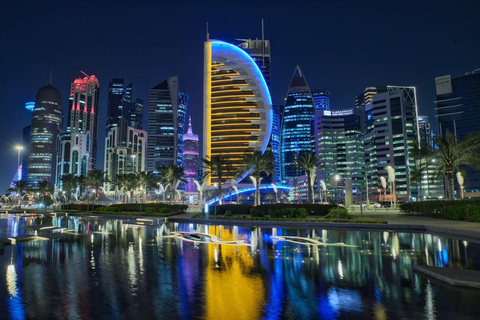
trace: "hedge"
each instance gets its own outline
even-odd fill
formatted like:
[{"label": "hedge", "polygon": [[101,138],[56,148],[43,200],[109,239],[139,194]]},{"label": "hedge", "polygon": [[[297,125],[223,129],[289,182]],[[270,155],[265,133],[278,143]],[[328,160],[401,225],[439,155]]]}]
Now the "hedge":
[{"label": "hedge", "polygon": [[255,209],[263,211],[266,213],[270,210],[283,209],[289,208],[302,209],[300,208],[306,209],[308,215],[324,216],[328,214],[329,210],[332,208],[336,208],[336,205],[324,204],[266,204],[264,205],[256,206]]},{"label": "hedge", "polygon": [[221,215],[225,214],[226,211],[230,211],[233,215],[239,215],[241,214],[246,215],[250,214],[249,209],[254,206],[251,205],[233,204],[226,204],[222,205],[219,205],[210,207],[209,209],[209,213],[213,214],[215,211],[215,206],[217,215]]},{"label": "hedge", "polygon": [[[163,203],[143,203],[141,207],[142,211],[141,212],[145,212],[148,208],[153,208],[148,210],[150,212],[155,212],[166,213],[166,209],[169,212],[183,212],[187,210],[188,206],[186,205],[180,205],[176,204],[172,205]],[[140,212],[140,205],[139,203],[133,203],[129,204],[114,204],[109,207],[117,208],[119,212]]]},{"label": "hedge", "polygon": [[[77,210],[86,211],[87,209],[87,208],[91,210],[92,209],[92,205],[91,203],[89,204],[68,204],[62,205],[62,210]],[[95,209],[102,207],[106,207],[102,205],[97,205],[95,204],[93,205]]]},{"label": "hedge", "polygon": [[400,212],[409,215],[419,215],[428,217],[449,219],[450,220],[458,220],[465,221],[480,222],[480,200],[453,200],[455,201],[447,200],[439,201],[425,201],[404,203],[400,205]]},{"label": "hedge", "polygon": [[[351,217],[348,213],[348,210],[344,208],[338,208],[339,218],[342,219],[351,219]],[[331,208],[329,212],[324,218],[325,219],[337,219],[337,208]]]}]

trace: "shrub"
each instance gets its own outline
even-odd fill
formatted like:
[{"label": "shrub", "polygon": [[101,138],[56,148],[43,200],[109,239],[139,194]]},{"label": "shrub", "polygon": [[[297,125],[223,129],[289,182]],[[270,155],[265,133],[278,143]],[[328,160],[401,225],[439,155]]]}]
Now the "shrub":
[{"label": "shrub", "polygon": [[419,215],[428,217],[449,219],[452,220],[465,220],[475,222],[480,222],[480,200],[443,200],[441,201],[425,201],[405,203],[400,205],[400,209],[401,213],[411,215]]},{"label": "shrub", "polygon": [[[230,211],[234,215],[238,215],[242,214],[243,215],[248,215],[249,211],[252,206],[252,205],[231,204],[226,204],[222,205],[217,205],[216,208],[217,215],[224,215],[226,211]],[[214,208],[213,207],[209,209],[209,212],[214,212]]]},{"label": "shrub", "polygon": [[[168,208],[169,212],[181,212],[185,211],[189,207],[186,205],[172,205],[164,203],[149,203],[147,204],[143,204],[142,207],[142,212],[145,212],[146,208],[150,207],[154,208],[155,212],[157,212],[162,208]],[[123,212],[140,212],[140,203],[133,203],[129,204],[116,204],[109,207],[114,207],[118,209],[118,211]]]},{"label": "shrub", "polygon": [[171,212],[171,209],[167,207],[164,207],[159,209],[159,213],[163,214]]},{"label": "shrub", "polygon": [[232,212],[230,210],[226,210],[224,215],[225,217],[229,217],[233,216]]},{"label": "shrub", "polygon": [[331,208],[337,207],[335,205],[325,204],[268,204],[264,205],[256,206],[255,209],[262,210],[268,213],[268,210],[272,210],[288,208],[303,208],[307,210],[307,215],[312,215],[323,216],[327,214]]},{"label": "shrub", "polygon": [[251,217],[264,217],[265,215],[265,213],[263,211],[255,209],[251,208],[253,209],[250,209],[250,213]]},{"label": "shrub", "polygon": [[[344,208],[339,208],[339,215],[340,219],[351,219],[351,217],[348,213],[348,210]],[[337,219],[337,208],[331,208],[329,212],[324,218],[325,219]]]},{"label": "shrub", "polygon": [[99,207],[94,210],[97,212],[103,212],[107,213],[118,212],[118,209],[114,207]]},{"label": "shrub", "polygon": [[145,213],[150,214],[156,213],[155,212],[155,208],[153,207],[146,207],[145,212]]}]

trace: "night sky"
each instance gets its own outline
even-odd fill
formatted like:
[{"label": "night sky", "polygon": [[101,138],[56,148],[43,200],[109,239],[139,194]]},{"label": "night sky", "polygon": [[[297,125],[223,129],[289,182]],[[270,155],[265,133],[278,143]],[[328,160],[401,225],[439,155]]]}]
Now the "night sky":
[{"label": "night sky", "polygon": [[[22,142],[22,128],[31,123],[31,113],[24,108],[26,102],[33,101],[39,88],[49,83],[49,73],[53,73],[52,84],[61,91],[64,111],[67,105],[70,83],[81,75],[80,70],[97,76],[100,81],[99,168],[103,169],[103,151],[107,106],[108,84],[113,77],[125,78],[126,84],[133,82],[133,98],[143,98],[148,107],[148,90],[170,76],[179,75],[180,90],[191,95],[187,113],[193,117],[194,133],[202,133],[203,43],[206,37],[206,21],[210,26],[210,38],[233,42],[235,38],[261,38],[261,19],[265,18],[265,38],[271,41],[272,53],[272,98],[274,104],[282,104],[295,66],[299,64],[310,86],[330,90],[332,109],[354,108],[354,97],[367,86],[382,85],[409,85],[417,87],[420,114],[429,115],[436,129],[434,77],[449,74],[455,77],[480,67],[480,1],[350,1],[343,2],[335,1],[179,1],[22,1],[7,0],[2,2],[0,13],[0,60],[1,64],[0,107],[3,116],[0,128],[0,149],[2,156],[0,171],[0,194],[6,190],[15,173],[18,151],[13,147]],[[147,110],[145,109],[145,130]]]}]

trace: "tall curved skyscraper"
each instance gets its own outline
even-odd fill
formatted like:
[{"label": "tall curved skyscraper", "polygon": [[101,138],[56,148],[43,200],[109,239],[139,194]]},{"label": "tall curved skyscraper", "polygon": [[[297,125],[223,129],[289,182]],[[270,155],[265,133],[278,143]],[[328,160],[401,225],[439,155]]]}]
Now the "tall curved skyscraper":
[{"label": "tall curved skyscraper", "polygon": [[39,89],[36,96],[35,107],[33,111],[31,128],[28,179],[29,186],[35,188],[38,182],[46,180],[53,184],[55,179],[56,153],[57,136],[62,125],[62,115],[61,96],[59,91],[50,84]]},{"label": "tall curved skyscraper", "polygon": [[[234,178],[237,170],[246,167],[242,161],[243,156],[257,150],[264,152],[267,146],[270,137],[272,124],[272,108],[270,94],[265,79],[255,61],[243,50],[234,45],[225,42],[214,40],[205,41],[204,68],[204,138],[203,155],[207,157],[218,155],[223,155],[232,163],[231,170],[225,174],[224,179]],[[217,182],[217,177],[210,177],[209,184]]]},{"label": "tall curved skyscraper", "polygon": [[311,139],[310,122],[315,113],[315,107],[311,92],[306,80],[299,66],[297,66],[294,72],[288,91],[285,104],[282,123],[281,152],[282,174],[282,181],[286,182],[291,179],[299,176],[305,174],[304,170],[297,165],[297,160],[301,153],[312,151]]}]

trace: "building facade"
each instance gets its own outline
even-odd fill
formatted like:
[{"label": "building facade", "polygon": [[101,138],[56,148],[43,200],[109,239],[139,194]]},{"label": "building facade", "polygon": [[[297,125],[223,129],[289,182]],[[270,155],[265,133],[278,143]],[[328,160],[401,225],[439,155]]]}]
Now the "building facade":
[{"label": "building facade", "polygon": [[316,111],[326,110],[330,110],[330,103],[329,96],[330,92],[324,89],[311,89],[312,97],[315,107]]},{"label": "building facade", "polygon": [[[439,124],[439,133],[442,137],[448,131],[456,136],[457,141],[469,134],[480,132],[480,69],[466,73],[464,76],[453,78],[449,75],[435,78],[436,86],[436,107]],[[464,188],[466,197],[480,197],[480,171],[466,166]],[[454,190],[459,190],[458,184]]]},{"label": "building facade", "polygon": [[184,147],[183,151],[184,167],[184,172],[186,181],[185,190],[188,193],[196,193],[196,187],[193,180],[197,180],[197,176],[200,163],[199,156],[199,141],[198,134],[193,133],[191,121],[191,117],[189,117],[188,131],[183,137],[183,141]]},{"label": "building facade", "polygon": [[410,173],[415,167],[415,160],[409,155],[420,139],[418,128],[418,113],[415,87],[403,87],[387,86],[387,92],[377,94],[372,96],[372,102],[364,106],[365,110],[365,161],[369,187],[371,192],[382,188],[380,180],[382,176],[388,179],[387,167],[393,167],[395,174],[394,190],[399,201],[412,201],[418,198],[416,183],[410,182]]},{"label": "building facade", "polygon": [[147,147],[147,167],[148,171],[155,171],[162,165],[167,165],[174,164],[179,166],[183,165],[183,136],[185,128],[185,117],[187,109],[188,95],[179,92],[179,86],[178,77],[173,76],[149,90],[148,136],[149,136]]},{"label": "building facade", "polygon": [[[225,174],[224,179],[231,179],[236,177],[236,172],[243,170],[245,166],[242,160],[243,156],[257,150],[262,152],[266,149],[271,135],[272,119],[272,106],[271,99],[267,84],[263,75],[257,64],[248,53],[236,46],[222,41],[208,40],[204,46],[204,136],[203,156],[210,158],[217,155],[225,156],[231,164],[230,171]],[[214,176],[209,178],[208,183],[212,184],[217,182],[218,178]],[[241,181],[247,173],[236,180]]]},{"label": "building facade", "polygon": [[28,166],[28,183],[31,188],[36,188],[38,183],[44,180],[48,181],[53,184],[55,180],[56,154],[56,146],[57,136],[62,124],[63,113],[62,112],[60,92],[54,86],[48,85],[41,88],[37,93],[35,107],[33,111],[30,138],[30,148]]},{"label": "building facade", "polygon": [[[364,133],[364,113],[362,109],[347,109],[334,111],[326,110],[317,111],[311,121],[314,141],[315,154],[320,157],[317,173],[317,181],[324,180],[329,190],[330,188],[330,177],[338,174],[344,179],[350,178],[352,181],[352,187],[354,192],[366,192],[365,183],[365,164],[364,141],[363,137]],[[317,184],[317,190],[321,185]]]},{"label": "building facade", "polygon": [[111,192],[117,175],[146,171],[147,133],[143,130],[137,129],[128,125],[128,123],[125,119],[121,118],[115,127],[110,129],[105,140],[105,147],[104,170],[108,179],[106,186],[106,191]]},{"label": "building facade", "polygon": [[293,75],[287,94],[283,115],[281,134],[281,156],[282,182],[286,183],[290,180],[298,176],[305,174],[305,171],[298,166],[297,160],[303,152],[312,152],[310,122],[315,113],[315,107],[311,92],[306,80],[299,66],[297,66]]}]

